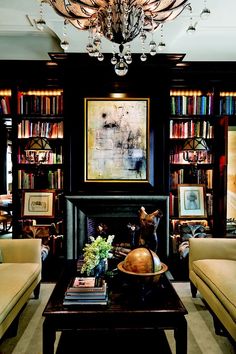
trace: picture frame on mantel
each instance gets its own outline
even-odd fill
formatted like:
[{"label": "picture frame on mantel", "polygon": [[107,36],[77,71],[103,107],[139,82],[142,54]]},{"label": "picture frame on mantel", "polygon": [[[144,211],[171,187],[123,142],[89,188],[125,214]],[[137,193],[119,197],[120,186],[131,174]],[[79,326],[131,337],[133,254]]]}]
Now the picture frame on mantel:
[{"label": "picture frame on mantel", "polygon": [[41,218],[50,218],[54,217],[54,208],[55,192],[53,191],[43,191],[39,190],[41,191],[23,191],[22,198],[22,217]]},{"label": "picture frame on mantel", "polygon": [[150,109],[150,98],[85,98],[85,122],[84,126],[85,144],[85,153],[84,182],[112,183],[149,183],[150,175],[149,149]]},{"label": "picture frame on mantel", "polygon": [[177,188],[178,190],[178,205],[179,217],[182,218],[205,218],[207,217],[206,206],[206,202],[205,185],[203,184],[178,184]]}]

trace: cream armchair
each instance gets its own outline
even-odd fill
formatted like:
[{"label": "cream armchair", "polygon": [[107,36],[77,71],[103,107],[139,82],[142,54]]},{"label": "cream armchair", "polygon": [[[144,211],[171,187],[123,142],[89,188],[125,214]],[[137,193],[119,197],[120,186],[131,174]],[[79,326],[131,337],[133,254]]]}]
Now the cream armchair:
[{"label": "cream armchair", "polygon": [[207,304],[213,316],[216,333],[221,334],[226,331],[236,342],[236,239],[218,238],[194,238],[190,239],[189,252],[189,277],[191,286],[192,296],[195,298],[198,290]]}]

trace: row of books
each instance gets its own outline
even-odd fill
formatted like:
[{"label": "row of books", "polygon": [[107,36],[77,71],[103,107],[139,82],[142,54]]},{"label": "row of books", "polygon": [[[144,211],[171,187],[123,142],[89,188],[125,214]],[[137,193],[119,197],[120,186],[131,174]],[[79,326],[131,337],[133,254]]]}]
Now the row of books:
[{"label": "row of books", "polygon": [[18,96],[18,113],[21,114],[44,114],[48,115],[52,114],[56,114],[58,115],[63,114],[63,95],[53,95],[49,96],[39,95],[26,95],[19,93]]},{"label": "row of books", "polygon": [[219,114],[222,115],[222,114],[235,115],[236,113],[236,97],[234,96],[225,96],[220,98],[219,107]]},{"label": "row of books", "polygon": [[24,120],[18,124],[18,138],[40,137],[53,138],[63,138],[63,121],[57,122],[44,122],[40,121],[36,122],[32,122],[26,119]]},{"label": "row of books", "polygon": [[[35,178],[37,178],[33,172],[27,172],[23,170],[19,169],[21,170],[18,170],[18,188],[21,189],[34,189],[35,187]],[[62,169],[58,169],[54,171],[49,170],[47,173],[48,185],[49,190],[50,189],[63,189],[64,176],[63,173]]]},{"label": "row of books", "polygon": [[183,95],[179,96],[171,96],[171,114],[176,115],[211,115],[213,112],[213,95],[209,95],[195,96],[197,95],[190,96],[186,96]]},{"label": "row of books", "polygon": [[[190,181],[194,178],[191,175],[191,170],[187,170],[182,168],[171,172],[170,175],[170,189],[172,190],[177,188],[178,184],[182,184],[186,182]],[[199,167],[199,169],[195,171],[194,182],[194,183],[201,184],[205,184],[208,189],[212,189],[213,187],[213,170],[211,169],[200,169]]]},{"label": "row of books", "polygon": [[107,305],[108,301],[108,292],[107,285],[106,281],[102,278],[96,277],[76,277],[73,278],[66,291],[64,296],[63,305],[67,306],[70,305]]},{"label": "row of books", "polygon": [[213,126],[207,121],[199,121],[189,120],[185,121],[177,122],[171,119],[170,122],[170,138],[181,138],[198,137],[209,138],[213,138],[214,134],[213,130]]}]

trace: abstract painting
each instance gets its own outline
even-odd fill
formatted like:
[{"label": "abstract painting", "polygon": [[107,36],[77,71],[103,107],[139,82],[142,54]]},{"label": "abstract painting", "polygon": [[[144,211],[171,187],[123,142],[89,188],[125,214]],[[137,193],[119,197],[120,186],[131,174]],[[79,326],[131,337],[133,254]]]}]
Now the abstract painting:
[{"label": "abstract painting", "polygon": [[149,132],[149,98],[128,98],[124,99],[104,98],[85,98],[85,182],[148,182],[148,178]]}]

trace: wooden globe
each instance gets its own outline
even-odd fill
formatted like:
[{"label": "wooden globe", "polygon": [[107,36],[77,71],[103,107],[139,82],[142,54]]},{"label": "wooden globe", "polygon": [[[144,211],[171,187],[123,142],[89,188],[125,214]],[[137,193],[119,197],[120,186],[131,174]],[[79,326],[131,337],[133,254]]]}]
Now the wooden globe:
[{"label": "wooden globe", "polygon": [[167,271],[168,267],[163,263],[159,259],[158,255],[151,250],[147,248],[143,247],[139,247],[129,252],[124,260],[118,264],[118,270],[128,277],[129,280],[137,282],[143,282],[158,281],[161,275],[162,274]]}]

